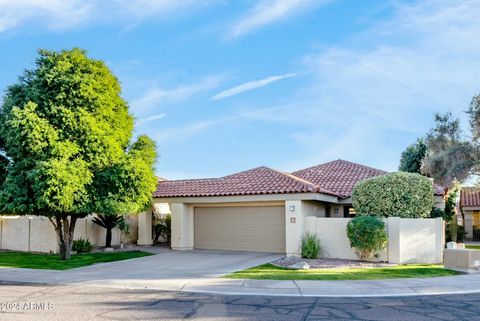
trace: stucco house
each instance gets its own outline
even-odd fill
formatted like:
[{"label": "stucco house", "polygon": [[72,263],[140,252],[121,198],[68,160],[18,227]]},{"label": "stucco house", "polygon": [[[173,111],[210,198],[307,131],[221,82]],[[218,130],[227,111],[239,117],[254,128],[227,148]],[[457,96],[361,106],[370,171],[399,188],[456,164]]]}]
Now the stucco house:
[{"label": "stucco house", "polygon": [[[306,217],[312,216],[321,217],[350,217],[355,215],[351,198],[353,187],[361,180],[385,174],[388,172],[340,159],[290,173],[280,172],[267,167],[260,167],[218,178],[182,180],[159,180],[158,187],[154,194],[154,203],[168,204],[172,215],[172,234],[171,245],[173,249],[205,249],[249,251],[283,253],[290,255],[298,255]],[[139,234],[138,245],[148,245],[152,243],[151,231],[152,209],[138,216],[139,229],[147,232]],[[435,192],[436,206],[441,207],[443,203],[443,189],[436,185]]]},{"label": "stucco house", "polygon": [[476,240],[480,240],[480,189],[473,187],[462,187],[460,194],[460,207],[463,212],[464,218],[463,224],[465,229],[467,239]]}]

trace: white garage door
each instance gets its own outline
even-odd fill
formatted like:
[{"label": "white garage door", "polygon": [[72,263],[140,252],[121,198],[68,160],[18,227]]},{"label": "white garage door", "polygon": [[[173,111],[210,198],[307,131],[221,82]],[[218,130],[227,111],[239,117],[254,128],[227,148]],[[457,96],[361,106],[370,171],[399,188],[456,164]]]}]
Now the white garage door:
[{"label": "white garage door", "polygon": [[237,207],[196,207],[194,211],[194,236],[195,248],[204,249],[246,251],[280,253],[285,253],[285,210],[284,206],[267,206]]}]

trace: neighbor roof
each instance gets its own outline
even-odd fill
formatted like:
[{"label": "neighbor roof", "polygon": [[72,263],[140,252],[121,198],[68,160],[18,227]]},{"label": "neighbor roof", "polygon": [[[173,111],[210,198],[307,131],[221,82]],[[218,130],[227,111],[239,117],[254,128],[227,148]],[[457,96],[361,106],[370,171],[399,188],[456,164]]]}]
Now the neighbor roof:
[{"label": "neighbor roof", "polygon": [[387,172],[340,159],[335,161],[304,169],[290,174],[281,172],[265,167],[261,167],[219,178],[164,181],[159,180],[157,189],[154,193],[153,197],[193,197],[274,194],[299,193],[320,193],[345,198],[350,197],[354,186],[360,180],[386,174]]},{"label": "neighbor roof", "polygon": [[460,206],[463,207],[475,207],[480,206],[480,189],[473,187],[464,187],[461,189],[460,198]]}]

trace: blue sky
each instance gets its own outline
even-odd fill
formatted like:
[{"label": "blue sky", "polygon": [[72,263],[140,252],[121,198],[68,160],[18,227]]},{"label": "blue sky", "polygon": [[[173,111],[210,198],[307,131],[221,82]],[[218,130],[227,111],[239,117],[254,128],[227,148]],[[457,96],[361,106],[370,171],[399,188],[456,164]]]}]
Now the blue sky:
[{"label": "blue sky", "polygon": [[132,0],[128,1],[112,0],[22,0],[12,1],[0,0],[0,87],[2,91],[18,77],[25,68],[31,68],[38,48],[59,49],[78,47],[86,49],[91,57],[104,60],[121,81],[124,96],[136,118],[136,134],[147,134],[157,141],[159,156],[157,174],[170,179],[220,176],[262,165],[285,171],[291,171],[340,158],[387,170],[396,170],[402,150],[431,127],[433,113],[449,111],[462,119],[472,96],[480,92],[480,1],[280,0],[237,1],[219,0]]}]

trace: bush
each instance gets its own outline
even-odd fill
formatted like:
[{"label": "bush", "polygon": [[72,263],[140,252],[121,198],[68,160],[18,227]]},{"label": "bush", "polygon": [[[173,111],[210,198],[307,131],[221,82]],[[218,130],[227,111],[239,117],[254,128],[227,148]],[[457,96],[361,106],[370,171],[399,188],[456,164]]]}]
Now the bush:
[{"label": "bush", "polygon": [[357,216],[350,221],[347,226],[347,233],[351,246],[357,253],[361,261],[368,260],[377,254],[377,252],[385,248],[387,244],[387,235],[385,231],[384,223],[380,218],[373,216]]},{"label": "bush", "polygon": [[449,214],[448,215],[444,209],[434,207],[431,212],[429,216],[431,218],[436,218],[440,217],[447,222],[451,219],[451,217]]},{"label": "bush", "polygon": [[316,234],[313,234],[307,233],[302,237],[301,248],[301,257],[305,259],[315,259],[319,257],[322,253],[320,242]]},{"label": "bush", "polygon": [[459,242],[463,242],[466,236],[466,234],[464,226],[456,224],[447,224],[445,228],[445,241],[448,242],[454,241]]},{"label": "bush", "polygon": [[352,200],[353,206],[357,214],[362,215],[373,215],[386,217],[393,216],[407,218],[423,218],[428,217],[432,209],[434,202],[434,193],[433,184],[431,180],[419,174],[402,172],[397,172],[376,177],[364,180],[358,183],[353,189]]},{"label": "bush", "polygon": [[154,229],[154,234],[155,234],[154,239],[156,243],[161,235],[165,241],[165,242],[170,243],[171,241],[171,216],[172,215],[168,214],[163,217],[159,218],[155,220]]},{"label": "bush", "polygon": [[80,238],[78,239],[73,241],[72,250],[77,252],[78,253],[83,253],[90,252],[93,248],[93,244],[87,239]]}]

